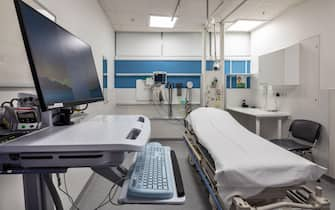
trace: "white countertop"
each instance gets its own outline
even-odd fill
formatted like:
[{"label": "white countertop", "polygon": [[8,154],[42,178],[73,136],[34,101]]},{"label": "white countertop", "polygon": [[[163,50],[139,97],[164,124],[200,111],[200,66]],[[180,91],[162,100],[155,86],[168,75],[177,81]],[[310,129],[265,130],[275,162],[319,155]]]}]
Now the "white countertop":
[{"label": "white countertop", "polygon": [[290,115],[291,114],[287,112],[277,111],[275,112],[263,110],[258,108],[250,108],[234,107],[230,107],[226,109],[229,111],[232,111],[248,115],[260,118],[271,117],[289,117]]},{"label": "white countertop", "polygon": [[[82,152],[95,151],[141,151],[144,147],[150,137],[151,129],[150,120],[143,115],[144,123],[138,121],[139,115],[99,115],[91,119],[69,126],[50,127],[18,138],[12,141],[5,143],[0,146],[0,153],[16,152],[20,151],[31,152],[69,152],[78,151]],[[134,128],[141,130],[141,132],[136,140],[127,139],[127,135]]]}]

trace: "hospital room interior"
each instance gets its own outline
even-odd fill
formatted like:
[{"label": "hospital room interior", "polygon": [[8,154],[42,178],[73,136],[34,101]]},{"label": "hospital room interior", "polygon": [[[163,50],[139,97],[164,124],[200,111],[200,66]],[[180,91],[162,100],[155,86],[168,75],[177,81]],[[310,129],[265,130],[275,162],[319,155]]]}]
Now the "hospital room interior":
[{"label": "hospital room interior", "polygon": [[0,210],[105,210],[109,209],[132,210],[208,210],[335,209],[335,76],[333,52],[335,48],[335,1],[330,0],[58,0],[0,0]]}]

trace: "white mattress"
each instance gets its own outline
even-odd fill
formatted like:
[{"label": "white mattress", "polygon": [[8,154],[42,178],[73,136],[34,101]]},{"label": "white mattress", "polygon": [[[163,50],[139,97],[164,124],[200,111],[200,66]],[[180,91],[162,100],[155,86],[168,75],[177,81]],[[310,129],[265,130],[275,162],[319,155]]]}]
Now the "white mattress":
[{"label": "white mattress", "polygon": [[326,171],[326,169],[311,162],[299,156],[285,150],[273,144],[267,140],[249,131],[237,122],[228,112],[213,108],[199,108],[192,112],[187,119],[191,125],[201,144],[207,148],[215,162],[216,170],[216,178],[220,195],[227,206],[230,206],[232,197],[236,195],[246,198],[256,195],[266,188],[273,187],[285,187],[299,184],[319,179]]}]

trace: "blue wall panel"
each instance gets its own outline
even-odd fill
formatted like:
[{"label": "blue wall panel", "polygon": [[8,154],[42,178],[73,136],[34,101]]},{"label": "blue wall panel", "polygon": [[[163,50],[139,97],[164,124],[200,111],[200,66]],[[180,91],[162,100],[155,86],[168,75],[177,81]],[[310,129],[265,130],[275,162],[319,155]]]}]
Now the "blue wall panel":
[{"label": "blue wall panel", "polygon": [[251,79],[252,78],[248,77],[246,79],[247,84],[247,88],[251,88]]},{"label": "blue wall panel", "polygon": [[245,70],[245,61],[232,61],[232,73],[246,73]]},{"label": "blue wall panel", "polygon": [[[213,69],[214,61],[207,61],[206,64],[206,70],[208,71],[212,71]],[[228,60],[225,61],[225,67],[224,65],[225,70],[225,74],[229,74],[230,72],[230,61]]]},{"label": "blue wall panel", "polygon": [[225,74],[230,74],[230,70],[231,66],[231,64],[230,66],[231,62],[232,61],[229,60],[225,61]]},{"label": "blue wall panel", "polygon": [[103,58],[103,88],[106,88],[104,89],[108,88],[108,75],[107,77],[108,73],[108,63],[107,59]]},{"label": "blue wall panel", "polygon": [[214,61],[207,61],[206,64],[206,70],[209,71],[213,70]]},{"label": "blue wall panel", "polygon": [[231,83],[230,85],[231,81],[231,76],[227,76],[226,83],[226,88],[231,88]]},{"label": "blue wall panel", "polygon": [[247,73],[251,73],[251,62],[250,61],[246,61],[247,63]]},{"label": "blue wall panel", "polygon": [[[141,73],[151,73],[155,71],[164,71],[168,73],[201,73],[201,61],[154,61],[128,60],[115,60],[115,73],[134,73],[132,74]],[[225,63],[225,74],[236,73],[245,73],[246,68],[245,67],[247,62],[247,69],[250,73],[250,61],[234,61],[226,60]],[[136,88],[136,79],[145,79],[147,76],[115,76],[115,88]],[[194,88],[200,88],[200,76],[168,76],[168,82],[173,83],[182,83],[185,88],[187,81],[192,81],[194,84]],[[232,88],[236,87],[236,78],[233,78],[231,85],[230,82],[230,78],[227,83],[227,88]],[[213,68],[214,61],[206,61],[206,70],[212,70]],[[250,87],[250,81],[249,79],[247,87]],[[230,70],[232,65],[232,71]]]},{"label": "blue wall panel", "polygon": [[231,78],[232,81],[231,88],[236,88],[237,86],[237,77],[236,76],[232,76],[232,80]]},{"label": "blue wall panel", "polygon": [[115,61],[115,73],[151,73],[155,71],[163,71],[169,73],[201,73],[201,62],[199,61],[129,61],[121,60],[123,61],[118,60],[120,61]]}]

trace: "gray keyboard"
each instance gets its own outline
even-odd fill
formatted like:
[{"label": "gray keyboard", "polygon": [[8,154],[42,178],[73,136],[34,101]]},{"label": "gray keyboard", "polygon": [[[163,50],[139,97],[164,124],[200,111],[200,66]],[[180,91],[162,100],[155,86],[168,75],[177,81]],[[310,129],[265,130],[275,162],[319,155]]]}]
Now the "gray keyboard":
[{"label": "gray keyboard", "polygon": [[173,174],[171,162],[170,151],[169,147],[162,146],[158,143],[151,143],[146,146],[144,151],[139,153],[138,154],[132,173],[130,177],[128,188],[128,195],[132,197],[146,198],[155,199],[168,199],[173,197],[173,179]]}]

